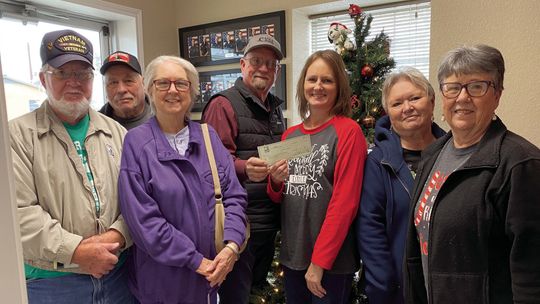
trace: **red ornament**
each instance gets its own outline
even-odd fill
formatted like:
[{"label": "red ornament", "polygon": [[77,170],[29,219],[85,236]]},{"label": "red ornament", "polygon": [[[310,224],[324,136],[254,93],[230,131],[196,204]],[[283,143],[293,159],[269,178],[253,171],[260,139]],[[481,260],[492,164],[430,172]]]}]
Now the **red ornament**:
[{"label": "red ornament", "polygon": [[352,19],[353,18],[361,14],[362,13],[362,9],[357,5],[353,4],[350,4],[348,11],[348,12]]},{"label": "red ornament", "polygon": [[360,104],[360,100],[358,99],[357,95],[352,95],[354,96],[351,96],[350,101],[351,103],[351,107],[354,109],[358,108]]},{"label": "red ornament", "polygon": [[373,68],[368,64],[367,64],[363,66],[361,70],[361,75],[365,78],[371,78],[373,76],[374,72]]},{"label": "red ornament", "polygon": [[375,118],[369,115],[362,119],[362,125],[367,128],[369,129],[374,127],[375,123]]}]

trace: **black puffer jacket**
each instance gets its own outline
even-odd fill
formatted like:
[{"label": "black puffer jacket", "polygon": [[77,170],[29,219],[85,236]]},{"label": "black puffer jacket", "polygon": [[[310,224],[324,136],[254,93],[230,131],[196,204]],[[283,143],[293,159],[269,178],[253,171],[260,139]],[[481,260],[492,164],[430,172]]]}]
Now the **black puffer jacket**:
[{"label": "black puffer jacket", "polygon": [[[246,160],[253,156],[258,157],[257,147],[260,146],[280,141],[282,134],[286,128],[281,108],[280,106],[284,101],[269,93],[267,97],[268,110],[256,96],[252,94],[248,88],[244,85],[242,78],[238,78],[234,86],[213,96],[212,99],[218,96],[223,96],[227,98],[231,104],[236,116],[238,124],[238,135],[235,141],[237,147],[236,154],[241,159]],[[246,211],[251,225],[251,230],[256,231],[278,230],[280,227],[280,206],[271,202],[266,192],[267,181],[259,182],[252,182],[247,180],[242,183],[248,194],[248,206]]]}]

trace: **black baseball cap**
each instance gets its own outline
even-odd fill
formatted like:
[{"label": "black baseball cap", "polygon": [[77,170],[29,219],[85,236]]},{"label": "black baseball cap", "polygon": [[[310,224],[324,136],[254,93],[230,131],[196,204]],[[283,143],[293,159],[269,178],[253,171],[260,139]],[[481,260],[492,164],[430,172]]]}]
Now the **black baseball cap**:
[{"label": "black baseball cap", "polygon": [[111,54],[104,60],[103,64],[100,69],[100,73],[103,75],[106,73],[107,69],[114,65],[122,64],[128,66],[136,72],[142,75],[140,65],[136,57],[126,52],[117,51]]},{"label": "black baseball cap", "polygon": [[93,47],[90,41],[82,35],[72,30],[60,30],[47,33],[43,36],[40,48],[40,54],[42,62],[42,65],[48,64],[55,68],[58,68],[68,62],[73,61],[80,61],[88,63],[93,69]]}]

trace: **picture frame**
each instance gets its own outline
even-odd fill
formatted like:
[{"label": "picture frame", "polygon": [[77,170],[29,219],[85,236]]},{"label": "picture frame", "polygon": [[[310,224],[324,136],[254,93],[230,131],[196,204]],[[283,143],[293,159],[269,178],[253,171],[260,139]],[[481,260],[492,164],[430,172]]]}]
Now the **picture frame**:
[{"label": "picture frame", "polygon": [[285,20],[285,11],[277,11],[269,13],[211,23],[193,26],[178,29],[180,49],[180,56],[188,60],[195,66],[203,66],[218,65],[232,63],[237,63],[243,55],[243,51],[249,38],[256,34],[267,33],[271,35],[280,43],[282,52],[286,57]]},{"label": "picture frame", "polygon": [[[200,94],[198,98],[194,103],[192,110],[192,112],[202,112],[209,100],[213,95],[233,86],[237,79],[237,78],[241,76],[241,69],[227,69],[223,70],[204,72],[199,72],[199,78]],[[286,65],[282,63],[280,71],[274,86],[270,91],[274,95],[285,101],[285,102],[282,106],[283,111],[287,108],[286,83]]]}]

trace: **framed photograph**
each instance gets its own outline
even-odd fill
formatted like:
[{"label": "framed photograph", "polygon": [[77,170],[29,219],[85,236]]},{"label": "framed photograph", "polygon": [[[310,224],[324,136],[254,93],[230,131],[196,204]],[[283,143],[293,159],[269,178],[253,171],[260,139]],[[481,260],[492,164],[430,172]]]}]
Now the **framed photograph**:
[{"label": "framed photograph", "polygon": [[[205,72],[200,72],[199,77],[200,95],[193,105],[192,112],[202,112],[207,103],[213,95],[233,86],[236,81],[241,75],[241,69],[229,69],[227,70]],[[287,106],[286,101],[286,66],[282,63],[280,72],[274,86],[270,92],[286,102],[282,105],[282,109],[285,110]]]},{"label": "framed photograph", "polygon": [[180,56],[190,61],[196,66],[203,66],[225,64],[238,62],[243,55],[244,50],[250,37],[259,34],[265,33],[274,37],[281,45],[282,52],[286,57],[285,36],[285,11],[279,11],[270,13],[240,18],[183,28],[178,29],[180,48]]}]

